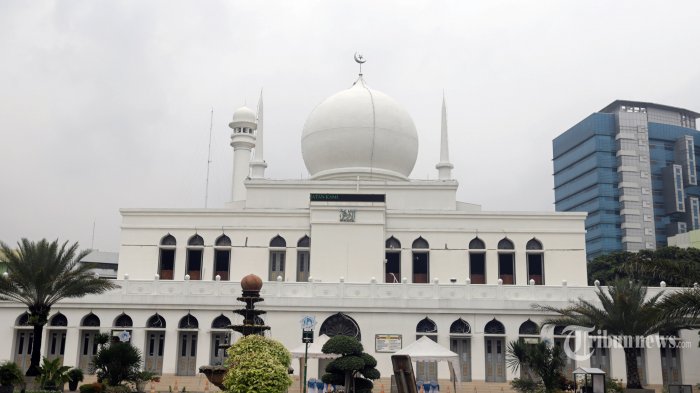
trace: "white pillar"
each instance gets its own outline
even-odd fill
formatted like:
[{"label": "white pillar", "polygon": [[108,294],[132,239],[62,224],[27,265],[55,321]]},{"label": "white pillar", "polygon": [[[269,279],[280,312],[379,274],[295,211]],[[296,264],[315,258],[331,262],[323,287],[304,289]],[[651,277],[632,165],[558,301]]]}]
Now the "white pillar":
[{"label": "white pillar", "polygon": [[68,327],[66,330],[66,338],[64,356],[64,360],[63,364],[69,366],[74,367],[78,367],[78,354],[80,350],[81,345],[80,340],[80,327]]},{"label": "white pillar", "polygon": [[[481,333],[472,335],[471,340],[472,377],[472,381],[485,381],[485,336]],[[476,328],[472,325],[472,329]]]},{"label": "white pillar", "polygon": [[163,374],[168,374],[173,375],[176,373],[177,367],[179,336],[179,331],[175,328],[170,328],[166,330],[163,357]]}]

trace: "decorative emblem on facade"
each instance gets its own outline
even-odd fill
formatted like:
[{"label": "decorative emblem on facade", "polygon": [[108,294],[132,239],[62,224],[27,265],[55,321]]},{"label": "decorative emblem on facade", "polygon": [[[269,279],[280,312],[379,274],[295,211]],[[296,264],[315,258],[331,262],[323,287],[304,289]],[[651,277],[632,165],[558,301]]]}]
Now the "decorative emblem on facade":
[{"label": "decorative emblem on facade", "polygon": [[355,222],[355,215],[356,211],[355,210],[345,209],[340,209],[340,222]]}]

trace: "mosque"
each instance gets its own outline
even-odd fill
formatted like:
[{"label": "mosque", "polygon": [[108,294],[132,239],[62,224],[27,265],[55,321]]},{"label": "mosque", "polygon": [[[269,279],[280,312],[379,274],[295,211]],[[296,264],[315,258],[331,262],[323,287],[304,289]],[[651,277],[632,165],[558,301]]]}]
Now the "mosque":
[{"label": "mosque", "polygon": [[[87,369],[97,349],[95,337],[98,332],[124,333],[143,352],[145,369],[164,375],[195,376],[200,365],[221,364],[224,355],[217,346],[237,339],[226,326],[239,322],[231,310],[239,307],[240,279],[251,273],[263,277],[264,323],[271,327],[270,335],[291,349],[301,344],[301,319],[308,315],[316,318],[315,336],[345,334],[360,339],[366,351],[376,357],[383,378],[392,374],[391,355],[424,336],[460,356],[455,375],[460,381],[506,382],[520,375],[506,367],[506,343],[519,338],[534,340],[545,338],[577,347],[562,325],[540,331],[538,324],[545,316],[531,308],[534,303],[565,306],[570,299],[594,299],[594,287],[587,286],[584,213],[538,212],[490,212],[456,198],[458,186],[449,157],[448,126],[444,99],[440,132],[440,159],[435,180],[410,179],[419,152],[418,133],[409,113],[391,97],[368,86],[361,74],[350,87],[325,99],[309,114],[301,134],[301,149],[310,178],[301,180],[276,180],[265,177],[263,100],[255,111],[245,107],[236,110],[230,123],[233,160],[231,202],[219,208],[189,209],[144,208],[120,210],[123,218],[117,280],[121,288],[106,294],[62,301],[53,308],[42,349],[49,358],[62,357],[64,364]],[[696,367],[700,360],[697,349],[639,349],[639,368],[645,384],[700,383]],[[28,366],[32,332],[21,304],[0,303],[5,341],[0,342],[0,359],[11,359]],[[599,367],[615,378],[625,379],[624,352],[620,349],[596,348],[590,359],[570,360],[566,370],[569,376],[575,367]],[[443,362],[426,361],[414,364],[418,380],[450,379],[451,369]],[[323,360],[309,363],[309,377],[318,377],[323,367]],[[682,331],[681,338],[697,344],[697,333]],[[590,346],[578,345],[577,351],[588,351]]]}]

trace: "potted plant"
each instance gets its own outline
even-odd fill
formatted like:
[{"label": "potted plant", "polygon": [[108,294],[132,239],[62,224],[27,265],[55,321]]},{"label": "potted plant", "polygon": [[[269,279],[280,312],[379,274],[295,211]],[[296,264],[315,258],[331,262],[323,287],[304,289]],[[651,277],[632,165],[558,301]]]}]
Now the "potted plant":
[{"label": "potted plant", "polygon": [[62,366],[60,357],[52,360],[49,360],[44,356],[38,379],[39,384],[43,390],[62,391],[65,383],[71,380],[67,374],[71,367],[66,366]]},{"label": "potted plant", "polygon": [[0,393],[9,393],[13,392],[15,384],[21,384],[24,380],[23,372],[15,362],[5,361],[0,364]]},{"label": "potted plant", "polygon": [[149,371],[139,371],[134,374],[131,381],[134,385],[137,392],[142,393],[145,391],[146,383],[149,382],[158,382],[160,378],[157,374]]},{"label": "potted plant", "polygon": [[78,384],[84,380],[84,378],[83,371],[79,368],[74,368],[68,371],[69,382],[68,380],[69,391],[73,392],[77,390]]}]

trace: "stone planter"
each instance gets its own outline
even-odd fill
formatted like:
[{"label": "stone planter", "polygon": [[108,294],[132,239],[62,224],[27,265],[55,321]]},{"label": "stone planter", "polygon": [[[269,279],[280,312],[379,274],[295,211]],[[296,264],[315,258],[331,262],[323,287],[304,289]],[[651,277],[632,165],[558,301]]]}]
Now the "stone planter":
[{"label": "stone planter", "polygon": [[209,382],[218,387],[219,389],[224,390],[223,381],[225,375],[228,370],[225,366],[203,366],[199,368],[199,372],[204,374],[208,378]]}]

